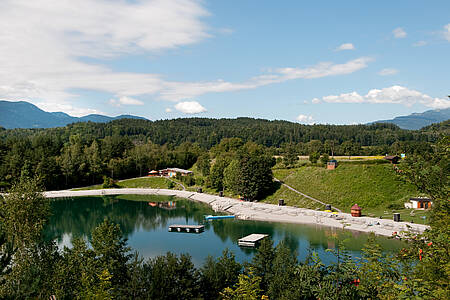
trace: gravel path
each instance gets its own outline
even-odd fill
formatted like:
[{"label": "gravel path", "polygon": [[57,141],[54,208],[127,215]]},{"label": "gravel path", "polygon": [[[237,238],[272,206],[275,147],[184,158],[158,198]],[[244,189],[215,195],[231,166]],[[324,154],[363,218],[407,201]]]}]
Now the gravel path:
[{"label": "gravel path", "polygon": [[378,235],[389,236],[404,231],[408,231],[414,233],[421,233],[430,227],[429,226],[418,224],[403,222],[394,222],[393,220],[372,218],[368,217],[353,217],[349,214],[345,213],[331,213],[301,208],[254,202],[244,202],[236,199],[200,193],[185,191],[162,189],[130,188],[124,188],[120,189],[112,189],[90,190],[72,191],[68,190],[43,192],[47,198],[67,198],[81,196],[92,196],[113,195],[130,194],[175,196],[205,203],[209,205],[216,211],[226,212],[235,215],[237,219],[304,224],[317,225],[363,232],[373,232]]}]

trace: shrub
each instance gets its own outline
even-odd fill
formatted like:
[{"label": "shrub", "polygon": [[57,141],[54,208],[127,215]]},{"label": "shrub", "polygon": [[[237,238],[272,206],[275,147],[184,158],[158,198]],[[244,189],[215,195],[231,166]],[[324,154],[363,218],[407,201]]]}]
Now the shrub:
[{"label": "shrub", "polygon": [[114,179],[111,178],[106,176],[103,176],[103,181],[102,188],[117,188],[119,187]]}]

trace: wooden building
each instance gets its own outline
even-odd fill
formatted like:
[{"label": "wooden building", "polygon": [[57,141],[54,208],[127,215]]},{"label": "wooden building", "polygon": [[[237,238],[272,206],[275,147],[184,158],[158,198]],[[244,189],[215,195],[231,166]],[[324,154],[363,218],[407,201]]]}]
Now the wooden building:
[{"label": "wooden building", "polygon": [[361,215],[362,209],[356,204],[354,204],[351,208],[351,215],[354,217],[361,217]]},{"label": "wooden building", "polygon": [[337,160],[331,160],[327,162],[327,169],[330,170],[335,170],[333,169],[337,168],[338,164]]},{"label": "wooden building", "polygon": [[148,175],[149,177],[153,177],[161,175],[160,174],[160,172],[155,170],[153,170],[149,172]]},{"label": "wooden building", "polygon": [[417,209],[428,209],[432,207],[432,202],[430,198],[423,197],[415,197],[409,199],[409,202],[404,203],[404,204],[406,208]]},{"label": "wooden building", "polygon": [[400,157],[396,155],[393,155],[389,156],[385,156],[384,159],[389,161],[393,164],[398,164],[398,163],[400,159]]},{"label": "wooden building", "polygon": [[178,173],[179,174],[182,176],[187,176],[193,174],[193,172],[191,171],[178,168],[165,168],[167,169],[160,170],[160,172],[161,176],[170,177],[176,177]]}]

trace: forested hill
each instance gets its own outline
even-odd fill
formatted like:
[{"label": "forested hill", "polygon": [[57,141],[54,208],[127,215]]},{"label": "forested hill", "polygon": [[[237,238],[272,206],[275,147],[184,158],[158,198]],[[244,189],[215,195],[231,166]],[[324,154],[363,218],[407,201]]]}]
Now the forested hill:
[{"label": "forested hill", "polygon": [[105,115],[92,114],[81,117],[74,117],[62,112],[47,112],[28,102],[23,101],[13,102],[0,100],[0,126],[7,128],[48,128],[62,126],[77,122],[107,122],[118,119],[129,118],[143,119],[145,118],[129,115],[122,115],[114,117],[104,116]]},{"label": "forested hill", "polygon": [[328,140],[335,141],[339,144],[345,141],[350,141],[364,146],[381,145],[390,145],[397,141],[423,141],[430,142],[435,141],[439,134],[436,129],[438,125],[434,125],[427,130],[415,131],[401,129],[397,126],[392,124],[346,125],[306,125],[285,121],[272,121],[261,119],[244,118],[230,119],[186,118],[153,121],[134,119],[125,119],[117,120],[107,123],[99,123],[87,122],[70,124],[64,127],[44,129],[16,129],[0,131],[0,138],[4,140],[8,137],[19,136],[49,135],[57,138],[62,142],[68,141],[70,136],[79,134],[82,140],[86,142],[110,136],[127,136],[136,141],[151,141],[156,144],[166,144],[179,145],[185,142],[197,143],[201,146],[208,149],[217,144],[224,138],[239,137],[245,142],[250,141],[269,147],[278,147],[285,143],[305,143],[315,139],[324,142]]},{"label": "forested hill", "polygon": [[429,110],[422,113],[415,113],[405,116],[400,116],[390,120],[384,120],[378,121],[375,123],[390,123],[398,125],[400,128],[416,130],[435,123],[446,121],[450,119],[450,108],[445,109],[441,109]]}]

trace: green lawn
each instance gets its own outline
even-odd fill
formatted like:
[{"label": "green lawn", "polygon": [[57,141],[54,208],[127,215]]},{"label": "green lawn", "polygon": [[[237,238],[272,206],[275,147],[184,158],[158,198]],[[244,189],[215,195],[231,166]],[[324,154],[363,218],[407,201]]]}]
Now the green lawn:
[{"label": "green lawn", "polygon": [[302,196],[298,194],[283,186],[280,186],[273,194],[266,197],[263,202],[274,204],[278,204],[278,199],[283,199],[286,205],[290,206],[294,206],[303,208],[318,209],[316,208],[323,209],[322,205],[321,205],[316,202]]},{"label": "green lawn", "polygon": [[[167,189],[170,181],[168,179],[161,177],[147,177],[143,178],[138,178],[123,180],[116,183],[120,188],[144,188]],[[103,185],[99,184],[101,185],[97,185],[86,187],[75,189],[73,190],[86,190],[101,189]],[[177,185],[175,185],[174,189],[182,189]]]}]

